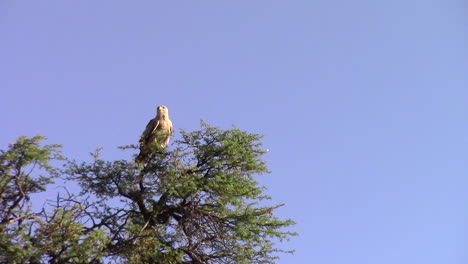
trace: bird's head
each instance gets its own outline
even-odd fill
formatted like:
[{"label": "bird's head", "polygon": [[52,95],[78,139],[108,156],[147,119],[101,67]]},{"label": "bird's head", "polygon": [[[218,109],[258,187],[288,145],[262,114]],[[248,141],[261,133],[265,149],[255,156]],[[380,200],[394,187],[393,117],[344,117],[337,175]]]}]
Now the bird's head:
[{"label": "bird's head", "polygon": [[162,105],[161,105],[157,107],[157,115],[159,116],[163,116],[168,117],[168,108],[166,106]]}]

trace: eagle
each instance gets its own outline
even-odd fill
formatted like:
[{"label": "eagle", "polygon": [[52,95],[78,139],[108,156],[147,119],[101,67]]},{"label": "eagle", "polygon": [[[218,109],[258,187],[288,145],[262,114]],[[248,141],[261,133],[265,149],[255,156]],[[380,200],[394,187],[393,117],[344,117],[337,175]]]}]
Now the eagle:
[{"label": "eagle", "polygon": [[154,148],[154,144],[157,144],[157,146],[163,148],[167,147],[173,132],[173,127],[172,122],[169,118],[168,108],[163,105],[157,106],[157,113],[155,118],[150,120],[145,129],[139,140],[140,146],[140,152],[136,159],[137,162],[140,163],[144,162],[148,157],[148,156]]}]

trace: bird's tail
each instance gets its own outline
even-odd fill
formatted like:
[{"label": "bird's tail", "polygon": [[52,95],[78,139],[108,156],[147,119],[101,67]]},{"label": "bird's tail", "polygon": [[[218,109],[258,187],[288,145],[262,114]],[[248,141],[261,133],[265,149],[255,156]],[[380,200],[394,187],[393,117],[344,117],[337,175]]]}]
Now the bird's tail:
[{"label": "bird's tail", "polygon": [[140,151],[140,152],[136,158],[135,157],[135,162],[139,164],[144,164],[142,163],[146,162],[147,156],[147,154],[142,151]]}]

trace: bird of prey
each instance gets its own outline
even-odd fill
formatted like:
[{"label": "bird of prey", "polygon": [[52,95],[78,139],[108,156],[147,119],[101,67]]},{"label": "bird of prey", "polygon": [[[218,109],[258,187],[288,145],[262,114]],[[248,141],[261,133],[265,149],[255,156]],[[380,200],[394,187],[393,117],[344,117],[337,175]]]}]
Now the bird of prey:
[{"label": "bird of prey", "polygon": [[154,144],[156,144],[160,147],[164,148],[168,145],[171,135],[173,132],[173,127],[172,122],[169,118],[169,113],[167,107],[163,105],[157,107],[157,113],[155,118],[149,121],[144,131],[139,140],[140,146],[140,152],[136,159],[137,162],[141,163],[145,161],[153,149],[154,151]]}]

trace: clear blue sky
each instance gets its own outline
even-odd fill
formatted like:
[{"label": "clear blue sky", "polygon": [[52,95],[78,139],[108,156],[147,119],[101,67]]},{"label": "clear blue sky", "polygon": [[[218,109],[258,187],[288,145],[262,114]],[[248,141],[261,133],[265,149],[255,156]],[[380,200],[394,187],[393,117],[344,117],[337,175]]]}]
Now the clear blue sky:
[{"label": "clear blue sky", "polygon": [[296,219],[299,236],[286,246],[297,250],[296,254],[284,256],[278,264],[416,264],[468,264],[468,138],[467,116],[468,82],[468,31],[466,3],[447,0],[393,1],[266,0],[246,1],[119,1],[115,0],[41,1],[2,0],[0,4],[0,145],[1,149],[21,135],[43,134],[49,137],[49,143],[62,143],[67,157],[83,159],[97,147],[104,147],[104,157],[113,158],[123,155],[115,146],[135,143],[159,104],[168,105],[176,131],[197,129],[201,118],[213,125],[229,128],[233,124],[247,131],[265,134],[264,144],[270,151],[266,157],[272,174],[258,178],[275,200],[287,204],[277,212],[282,217]]}]

